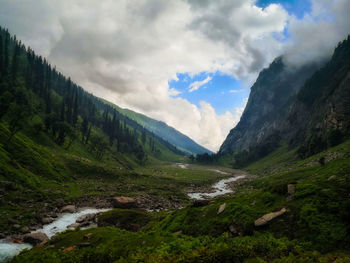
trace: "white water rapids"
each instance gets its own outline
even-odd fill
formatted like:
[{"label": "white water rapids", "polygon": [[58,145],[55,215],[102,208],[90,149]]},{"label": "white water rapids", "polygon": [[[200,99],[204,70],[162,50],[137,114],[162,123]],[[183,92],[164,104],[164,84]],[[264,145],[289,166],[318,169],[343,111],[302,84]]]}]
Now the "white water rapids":
[{"label": "white water rapids", "polygon": [[[79,217],[90,214],[94,214],[102,212],[108,211],[109,209],[84,208],[77,212],[68,214],[68,213],[63,214],[58,217],[55,221],[49,224],[43,226],[43,228],[34,231],[31,233],[40,232],[44,233],[50,238],[56,234],[67,230],[69,225],[74,224]],[[27,244],[17,244],[13,243],[11,239],[7,238],[0,240],[0,263],[7,262],[20,253],[23,249],[31,249],[33,245]]]}]

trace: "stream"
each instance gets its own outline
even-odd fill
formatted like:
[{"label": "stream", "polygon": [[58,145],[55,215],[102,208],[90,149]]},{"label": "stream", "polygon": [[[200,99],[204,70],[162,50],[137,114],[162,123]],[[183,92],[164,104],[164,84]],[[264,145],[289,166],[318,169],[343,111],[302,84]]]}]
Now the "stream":
[{"label": "stream", "polygon": [[[188,193],[188,196],[192,199],[196,200],[200,200],[211,199],[218,196],[227,194],[233,192],[233,190],[229,187],[229,183],[231,183],[244,178],[247,176],[245,175],[238,175],[236,176],[220,180],[212,186],[213,191],[206,193],[202,192],[192,193]],[[230,173],[217,169],[207,169],[208,171],[212,171],[221,174],[225,175],[229,175]],[[188,169],[190,165],[181,163],[177,163],[178,166],[183,169]]]},{"label": "stream", "polygon": [[188,195],[191,199],[200,200],[210,199],[215,197],[233,192],[233,190],[229,187],[228,183],[234,182],[238,180],[247,177],[244,175],[237,175],[239,176],[232,177],[225,179],[223,179],[214,184],[212,187],[214,191],[212,192],[205,193],[201,192],[193,193],[188,193]]},{"label": "stream", "polygon": [[[96,214],[102,212],[108,211],[109,209],[84,208],[79,211],[74,213],[65,213],[60,215],[56,220],[49,224],[45,225],[40,229],[38,229],[30,233],[42,232],[46,234],[50,238],[56,234],[67,230],[69,225],[74,224],[79,217],[90,214]],[[23,249],[30,249],[34,246],[25,243],[19,244],[13,243],[12,239],[8,238],[0,239],[0,263],[7,262],[20,253]]]},{"label": "stream", "polygon": [[[111,209],[109,209],[81,208],[80,211],[73,213],[65,213],[60,215],[56,220],[49,224],[45,225],[40,229],[30,232],[32,233],[41,232],[46,234],[49,239],[58,233],[62,232],[68,229],[68,226],[75,223],[78,218],[90,214],[95,214],[107,211]],[[229,186],[229,184],[238,180],[246,177],[246,175],[239,175],[224,179],[223,179],[215,183],[212,187],[213,191],[205,193],[205,192],[188,193],[188,195],[191,199],[200,200],[210,199],[215,197],[233,192],[233,191]],[[26,249],[30,249],[34,246],[25,243],[21,244],[12,243],[14,242],[10,237],[4,239],[0,239],[0,263],[4,263],[9,261],[23,250]],[[180,168],[188,169],[188,164],[177,163]],[[212,169],[210,170],[222,174],[229,174],[229,173],[216,169]]]}]

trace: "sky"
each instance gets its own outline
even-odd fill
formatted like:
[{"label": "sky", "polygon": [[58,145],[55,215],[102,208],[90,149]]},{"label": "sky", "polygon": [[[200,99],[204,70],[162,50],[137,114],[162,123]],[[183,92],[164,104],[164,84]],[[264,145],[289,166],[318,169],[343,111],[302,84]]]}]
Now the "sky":
[{"label": "sky", "polygon": [[286,64],[295,67],[313,61],[320,61],[329,57],[337,43],[347,37],[350,27],[350,1],[346,0],[165,0],[62,0],[58,1],[46,0],[0,0],[0,25],[7,28],[27,45],[33,48],[39,54],[44,56],[65,75],[69,76],[86,90],[125,108],[131,109],[167,123],[212,151],[217,151],[229,132],[238,122],[247,102],[251,87],[262,69],[266,67],[278,56],[283,55]]}]

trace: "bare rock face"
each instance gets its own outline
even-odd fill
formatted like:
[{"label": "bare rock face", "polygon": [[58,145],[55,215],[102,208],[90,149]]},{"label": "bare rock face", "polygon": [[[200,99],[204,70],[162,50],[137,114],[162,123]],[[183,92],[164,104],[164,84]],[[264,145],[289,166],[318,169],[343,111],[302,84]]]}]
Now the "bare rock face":
[{"label": "bare rock face", "polygon": [[76,207],[73,205],[68,205],[64,206],[61,210],[62,213],[72,213],[76,212]]},{"label": "bare rock face", "polygon": [[277,217],[282,215],[286,212],[286,208],[282,208],[280,211],[268,213],[261,217],[256,220],[255,219],[254,225],[257,226],[261,226],[265,225]]},{"label": "bare rock face", "polygon": [[127,209],[131,208],[135,208],[136,206],[136,202],[134,198],[122,196],[118,196],[120,197],[113,197],[112,199],[112,203],[114,208],[127,208]]},{"label": "bare rock face", "polygon": [[23,237],[23,241],[26,243],[33,244],[31,245],[36,245],[43,242],[48,241],[49,239],[46,234],[39,232],[35,233],[33,233],[25,234]]}]

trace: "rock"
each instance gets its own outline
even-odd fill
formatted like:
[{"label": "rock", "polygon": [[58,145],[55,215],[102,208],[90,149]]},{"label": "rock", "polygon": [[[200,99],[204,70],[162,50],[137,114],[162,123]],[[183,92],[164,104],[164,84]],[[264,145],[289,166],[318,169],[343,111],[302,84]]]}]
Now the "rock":
[{"label": "rock", "polygon": [[294,195],[295,193],[296,185],[294,184],[288,184],[287,186],[288,194],[290,195]]},{"label": "rock", "polygon": [[83,238],[84,239],[90,239],[93,235],[93,233],[88,233],[84,235]]},{"label": "rock", "polygon": [[71,246],[66,248],[62,251],[64,252],[67,252],[75,250],[76,247],[75,246]]},{"label": "rock", "polygon": [[18,230],[22,227],[18,224],[14,224],[13,227],[14,228],[17,230]]},{"label": "rock", "polygon": [[30,232],[30,231],[29,227],[25,226],[21,228],[21,232],[25,234]]},{"label": "rock", "polygon": [[57,214],[53,212],[50,216],[52,217],[50,218],[57,218],[59,216]]},{"label": "rock", "polygon": [[62,213],[74,213],[76,211],[76,207],[73,205],[68,205],[64,206],[61,210]]},{"label": "rock", "polygon": [[287,192],[288,194],[287,201],[289,201],[293,200],[295,195],[296,189],[296,185],[294,184],[288,184],[287,187]]},{"label": "rock", "polygon": [[60,198],[56,200],[56,203],[59,207],[64,205],[64,200],[61,198]]},{"label": "rock", "polygon": [[52,218],[44,217],[46,218],[42,218],[41,221],[43,224],[48,224],[53,222],[54,220]]},{"label": "rock", "polygon": [[73,229],[80,227],[80,224],[78,223],[73,223],[75,224],[68,225],[67,228],[75,228]]},{"label": "rock", "polygon": [[275,218],[281,215],[282,215],[286,212],[286,208],[282,208],[280,211],[268,213],[256,220],[255,219],[254,225],[257,226],[262,226],[268,223]]},{"label": "rock", "polygon": [[41,247],[42,247],[48,243],[48,240],[46,240],[36,245],[36,247],[40,248]]},{"label": "rock", "polygon": [[329,181],[336,179],[336,175],[333,175],[329,177],[328,180]]},{"label": "rock", "polygon": [[222,213],[225,209],[226,207],[226,203],[222,203],[224,204],[221,204],[218,210],[217,214],[218,214]]},{"label": "rock", "polygon": [[29,243],[33,245],[36,245],[45,241],[48,241],[48,238],[46,234],[39,232],[35,232],[37,233],[32,233],[26,234],[23,236],[23,240],[25,243]]},{"label": "rock", "polygon": [[2,239],[6,237],[6,235],[2,233],[0,233],[0,239]]},{"label": "rock", "polygon": [[243,230],[237,225],[233,222],[229,227],[230,232],[235,235],[243,236]]},{"label": "rock", "polygon": [[209,204],[209,200],[203,199],[205,200],[193,200],[192,203],[192,207],[200,207],[205,206]]},{"label": "rock", "polygon": [[120,197],[113,197],[112,199],[112,203],[114,208],[135,208],[136,206],[136,202],[134,198],[122,196],[118,196]]},{"label": "rock", "polygon": [[23,241],[16,239],[12,241],[12,243],[17,244],[23,244]]}]

